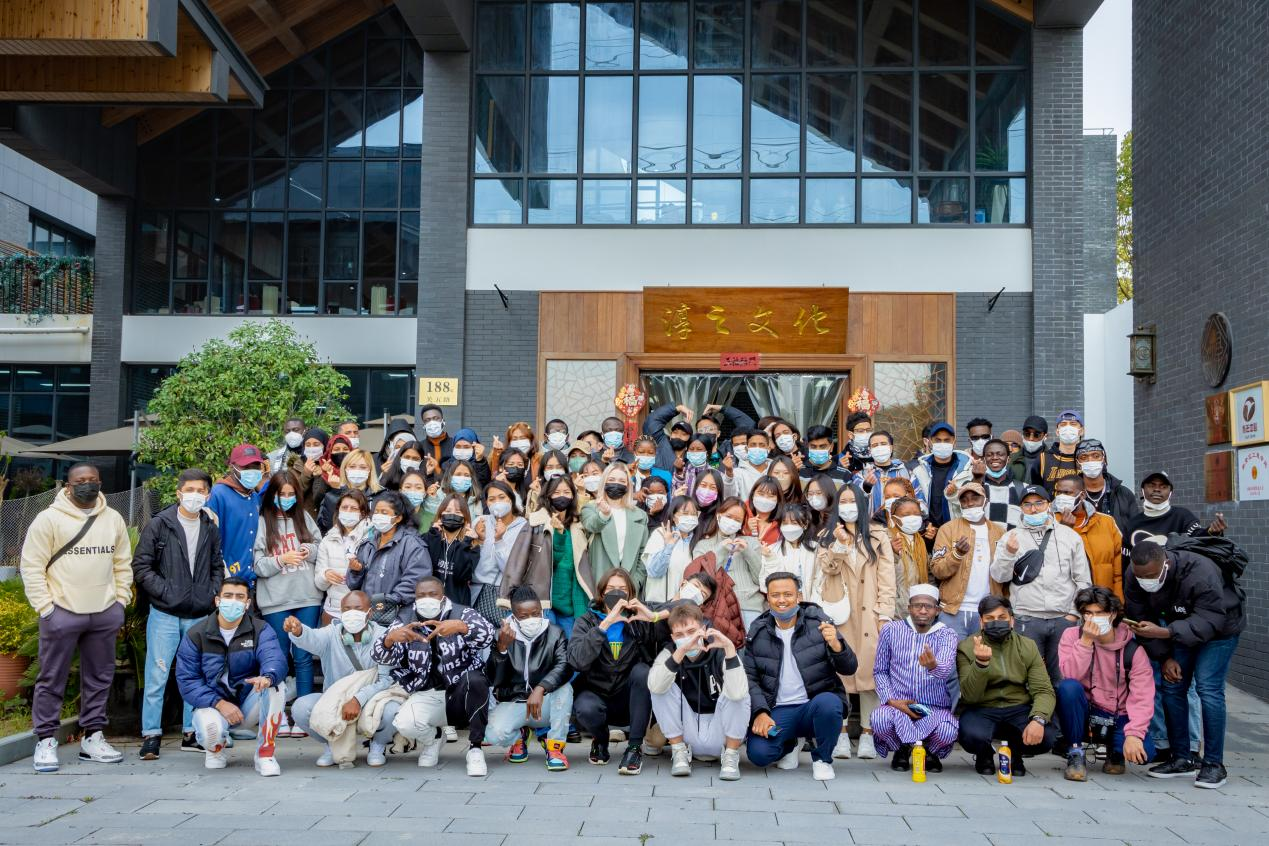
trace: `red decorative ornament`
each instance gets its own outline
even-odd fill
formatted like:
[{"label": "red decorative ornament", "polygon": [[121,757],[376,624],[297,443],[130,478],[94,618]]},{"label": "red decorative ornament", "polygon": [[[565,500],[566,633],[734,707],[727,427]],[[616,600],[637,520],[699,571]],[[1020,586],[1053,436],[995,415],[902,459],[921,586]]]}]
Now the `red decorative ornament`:
[{"label": "red decorative ornament", "polygon": [[874,417],[880,408],[880,403],[867,386],[862,386],[852,394],[847,403],[848,411],[852,413],[863,412]]},{"label": "red decorative ornament", "polygon": [[645,406],[647,401],[647,394],[636,384],[630,383],[622,386],[615,397],[614,404],[618,412],[625,417],[623,436],[625,446],[630,446],[637,436],[637,426],[635,419]]}]

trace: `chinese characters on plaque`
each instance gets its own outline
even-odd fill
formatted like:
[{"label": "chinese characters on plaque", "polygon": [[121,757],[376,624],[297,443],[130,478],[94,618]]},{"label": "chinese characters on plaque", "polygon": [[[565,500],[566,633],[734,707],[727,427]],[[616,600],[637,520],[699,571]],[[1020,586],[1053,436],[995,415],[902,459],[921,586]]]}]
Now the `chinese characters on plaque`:
[{"label": "chinese characters on plaque", "polygon": [[840,288],[777,288],[757,289],[645,287],[643,304],[645,350],[649,352],[730,352],[843,353],[846,347],[849,290]]}]

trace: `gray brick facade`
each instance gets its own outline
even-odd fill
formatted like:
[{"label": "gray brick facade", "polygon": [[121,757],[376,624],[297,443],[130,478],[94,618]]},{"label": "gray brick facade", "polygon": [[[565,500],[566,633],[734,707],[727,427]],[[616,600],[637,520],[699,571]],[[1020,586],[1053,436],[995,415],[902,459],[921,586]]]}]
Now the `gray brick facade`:
[{"label": "gray brick facade", "polygon": [[26,247],[30,237],[31,228],[29,214],[29,206],[4,193],[0,193],[0,241],[5,241],[19,246]]},{"label": "gray brick facade", "polygon": [[1114,135],[1084,135],[1084,216],[1083,247],[1085,282],[1082,312],[1088,314],[1101,314],[1116,306],[1116,180],[1118,140]]},{"label": "gray brick facade", "polygon": [[956,425],[960,444],[968,447],[965,423],[975,417],[984,417],[992,421],[996,435],[1010,428],[1020,429],[1025,418],[1032,413],[1032,346],[1030,342],[1032,327],[1032,295],[1028,293],[1006,293],[1001,295],[990,314],[987,309],[991,293],[961,293],[956,295]]},{"label": "gray brick facade", "polygon": [[476,430],[482,441],[490,442],[494,434],[505,435],[505,428],[511,422],[525,420],[536,426],[539,293],[534,291],[512,291],[507,293],[510,308],[504,308],[497,291],[468,291],[466,295],[466,322],[463,328],[466,338],[466,358],[463,365],[463,424]]},{"label": "gray brick facade", "polygon": [[[1228,450],[1229,446],[1206,447],[1204,396],[1269,377],[1269,286],[1268,221],[1263,201],[1269,190],[1269,152],[1262,141],[1269,129],[1269,83],[1262,72],[1269,63],[1269,4],[1240,4],[1236,16],[1223,6],[1192,0],[1137,0],[1133,7],[1133,122],[1134,132],[1135,322],[1157,327],[1157,382],[1136,385],[1136,463],[1139,473],[1166,468],[1175,484],[1174,500],[1207,519],[1220,510],[1230,525],[1228,534],[1247,550],[1252,562],[1243,581],[1247,596],[1247,622],[1229,681],[1264,697],[1269,695],[1269,502],[1204,503],[1203,457],[1206,452]],[[1233,326],[1233,365],[1225,382],[1214,390],[1207,385],[1200,367],[1200,340],[1204,320],[1213,312],[1225,312]]]},{"label": "gray brick facade", "polygon": [[89,420],[89,432],[97,432],[121,426],[123,415],[123,385],[121,359],[122,320],[126,283],[129,224],[131,201],[126,198],[101,196],[97,202],[96,242],[94,268],[94,293]]}]

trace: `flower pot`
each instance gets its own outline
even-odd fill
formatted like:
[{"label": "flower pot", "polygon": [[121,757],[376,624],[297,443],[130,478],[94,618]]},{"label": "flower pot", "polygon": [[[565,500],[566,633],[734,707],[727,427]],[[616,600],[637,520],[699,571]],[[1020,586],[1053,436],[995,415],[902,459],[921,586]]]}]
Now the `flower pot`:
[{"label": "flower pot", "polygon": [[18,695],[22,678],[31,662],[30,658],[0,652],[0,699],[10,699]]}]

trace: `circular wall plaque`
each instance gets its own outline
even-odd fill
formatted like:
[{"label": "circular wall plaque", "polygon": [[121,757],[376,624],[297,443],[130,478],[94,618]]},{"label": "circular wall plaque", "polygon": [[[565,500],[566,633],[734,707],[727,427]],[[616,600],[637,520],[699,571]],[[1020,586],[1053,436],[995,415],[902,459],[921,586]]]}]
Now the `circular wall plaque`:
[{"label": "circular wall plaque", "polygon": [[1223,313],[1213,313],[1207,320],[1203,330],[1200,349],[1203,372],[1209,386],[1214,388],[1219,386],[1225,380],[1231,364],[1232,352],[1232,335],[1229,321]]}]

